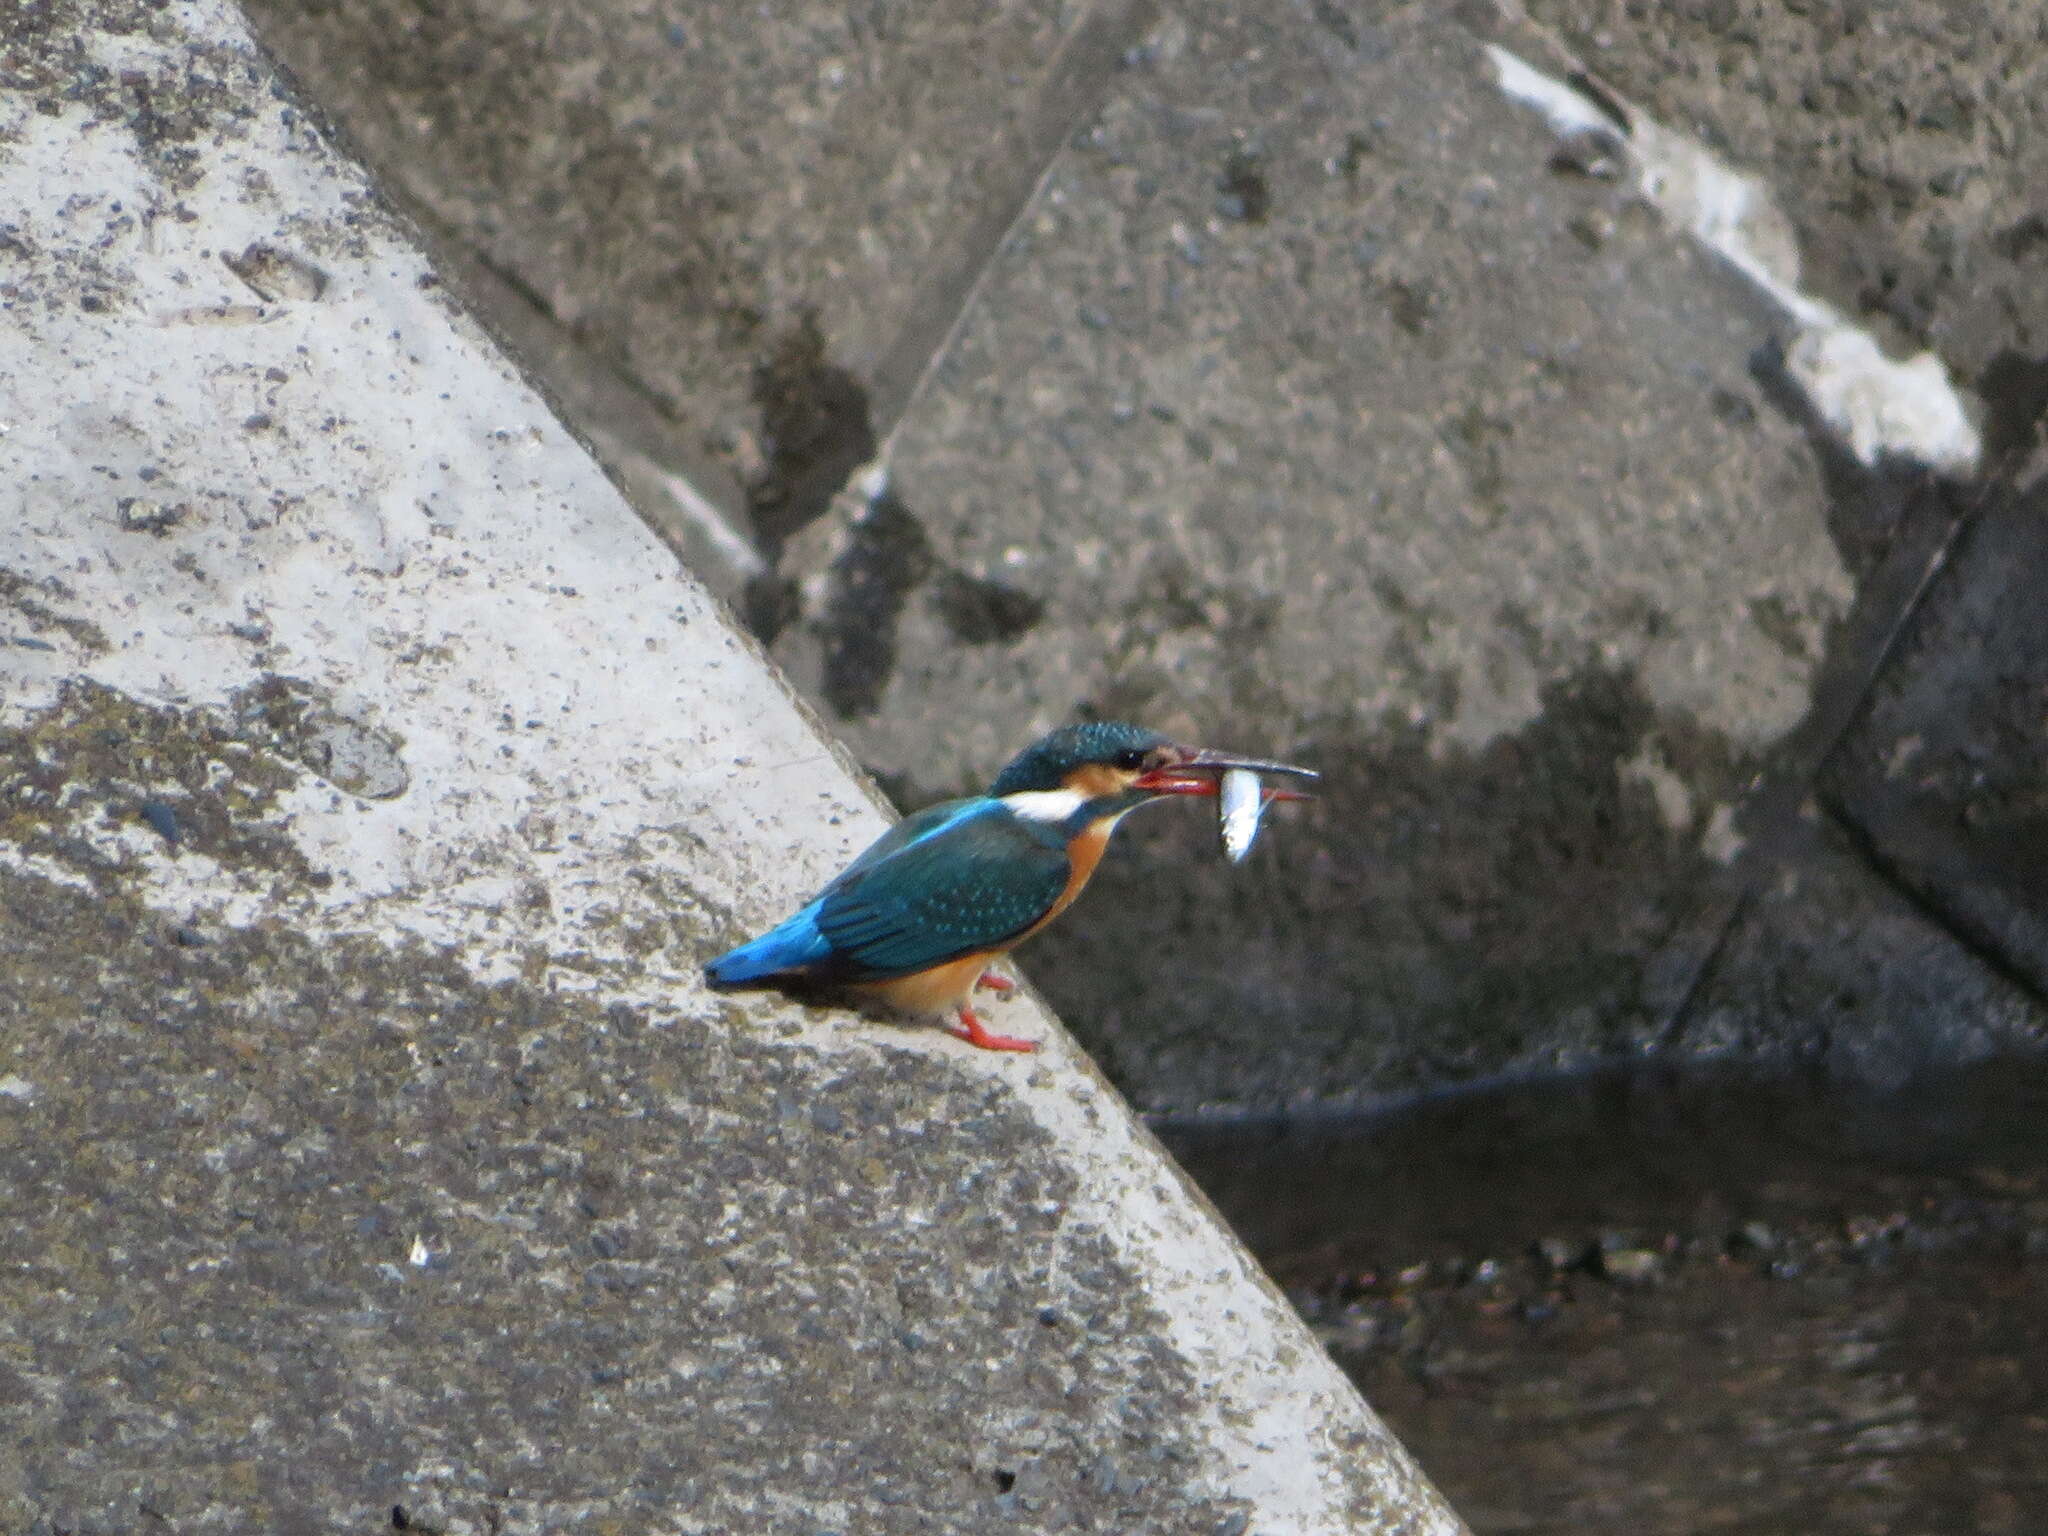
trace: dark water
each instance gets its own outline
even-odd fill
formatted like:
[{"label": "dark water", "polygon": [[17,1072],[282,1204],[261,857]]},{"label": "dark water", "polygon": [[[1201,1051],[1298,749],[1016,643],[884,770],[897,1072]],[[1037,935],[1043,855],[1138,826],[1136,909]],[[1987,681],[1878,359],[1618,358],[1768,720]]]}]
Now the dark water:
[{"label": "dark water", "polygon": [[1490,1533],[1881,1533],[2048,1532],[2048,1063],[2008,1062],[1923,1080],[1891,1096],[1729,1074],[1618,1073],[1447,1097],[1375,1120],[1159,1129],[1476,1532]]}]

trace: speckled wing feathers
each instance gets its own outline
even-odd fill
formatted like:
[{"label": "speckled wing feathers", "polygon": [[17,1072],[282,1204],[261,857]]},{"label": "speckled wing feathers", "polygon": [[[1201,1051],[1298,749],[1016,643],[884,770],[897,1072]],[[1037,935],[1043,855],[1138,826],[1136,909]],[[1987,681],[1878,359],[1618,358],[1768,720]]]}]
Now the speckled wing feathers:
[{"label": "speckled wing feathers", "polygon": [[1065,890],[1071,869],[1062,835],[1055,827],[1028,822],[992,801],[941,820],[941,828],[886,851],[872,850],[821,895],[815,922],[838,958],[873,980],[911,974],[1014,939],[1040,919]]}]

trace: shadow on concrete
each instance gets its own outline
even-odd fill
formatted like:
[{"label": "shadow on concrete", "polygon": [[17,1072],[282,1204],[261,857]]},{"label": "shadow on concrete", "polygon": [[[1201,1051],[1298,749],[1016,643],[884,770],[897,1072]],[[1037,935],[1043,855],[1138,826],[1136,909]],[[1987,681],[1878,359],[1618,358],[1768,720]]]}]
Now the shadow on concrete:
[{"label": "shadow on concrete", "polygon": [[[1281,813],[1245,867],[1220,865],[1208,817],[1156,811],[1123,834],[1132,845],[1104,866],[1074,917],[1038,941],[1031,972],[1112,1071],[1140,1052],[1149,1084],[1186,1085],[1182,1106],[1199,1104],[1198,1083],[1240,1103],[1273,1106],[1288,1096],[1276,1083],[1340,1100],[1368,1082],[1380,1093],[1422,1090],[1511,1063],[1585,1059],[1634,1048],[1654,1021],[1647,967],[1690,911],[1689,893],[1711,867],[1699,844],[1712,804],[1681,785],[1710,785],[1732,798],[1753,765],[1714,732],[1655,708],[1630,674],[1590,666],[1544,690],[1544,712],[1526,728],[1471,752],[1437,746],[1417,727],[1364,721],[1315,734],[1300,755],[1324,774],[1317,800],[1298,817]],[[1238,1000],[1239,1007],[1203,1010],[1237,1021],[1235,1033],[1134,1014],[1116,1000],[1114,978],[1137,955],[1165,957],[1177,984]],[[1261,1032],[1279,997],[1299,1025],[1280,1035]],[[1615,764],[1643,761],[1643,776],[1623,777]],[[1117,912],[1114,927],[1088,921],[1102,907]]]},{"label": "shadow on concrete", "polygon": [[1948,571],[1918,611],[1896,661],[1880,679],[1865,713],[1828,766],[1822,787],[1831,809],[1856,831],[1872,864],[2037,998],[2048,999],[2048,777],[2042,769],[2042,722],[2048,715],[2048,631],[2042,625],[2042,594],[2048,579],[2048,486],[2027,491],[1993,489],[1952,552]]}]

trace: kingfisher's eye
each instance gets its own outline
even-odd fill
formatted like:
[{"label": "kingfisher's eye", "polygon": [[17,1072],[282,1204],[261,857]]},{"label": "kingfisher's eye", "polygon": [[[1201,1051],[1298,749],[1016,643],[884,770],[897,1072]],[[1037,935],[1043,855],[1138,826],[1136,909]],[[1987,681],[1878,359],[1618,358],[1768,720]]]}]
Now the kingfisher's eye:
[{"label": "kingfisher's eye", "polygon": [[1120,770],[1136,772],[1146,768],[1150,755],[1148,751],[1135,749],[1119,753],[1113,760],[1113,765]]}]

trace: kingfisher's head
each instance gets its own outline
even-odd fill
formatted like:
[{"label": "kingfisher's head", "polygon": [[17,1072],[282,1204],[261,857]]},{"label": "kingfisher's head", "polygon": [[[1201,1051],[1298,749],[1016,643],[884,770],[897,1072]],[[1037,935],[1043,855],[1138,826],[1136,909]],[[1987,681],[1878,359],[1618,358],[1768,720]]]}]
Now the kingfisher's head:
[{"label": "kingfisher's head", "polygon": [[1061,727],[1038,740],[1012,760],[997,777],[989,792],[995,796],[1075,790],[1089,796],[1126,790],[1149,769],[1161,765],[1177,748],[1161,733],[1125,722],[1094,722]]},{"label": "kingfisher's head", "polygon": [[1021,753],[999,774],[988,793],[1011,802],[1021,813],[1084,826],[1104,816],[1115,816],[1152,799],[1172,795],[1215,796],[1224,772],[1236,768],[1303,779],[1315,779],[1314,772],[1289,765],[1182,746],[1154,730],[1123,722],[1093,722],[1057,728]]}]

